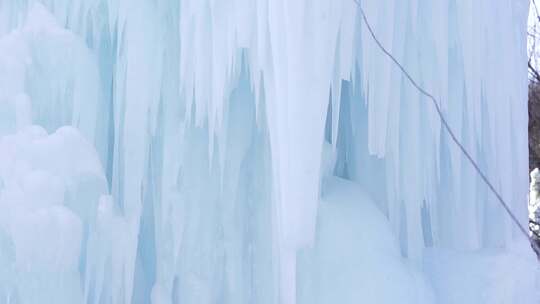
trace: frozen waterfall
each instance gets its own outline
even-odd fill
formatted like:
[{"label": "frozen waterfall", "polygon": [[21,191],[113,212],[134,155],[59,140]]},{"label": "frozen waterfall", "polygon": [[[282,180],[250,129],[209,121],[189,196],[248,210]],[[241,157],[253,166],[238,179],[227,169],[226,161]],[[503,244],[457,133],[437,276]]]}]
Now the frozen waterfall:
[{"label": "frozen waterfall", "polygon": [[[539,303],[540,277],[537,262],[527,243],[443,129],[434,108],[373,43],[354,0],[0,0],[0,304],[67,303],[109,304],[372,303],[448,304]],[[523,223],[527,222],[527,36],[528,0],[361,0],[378,38],[422,85],[437,97],[448,122]]]}]

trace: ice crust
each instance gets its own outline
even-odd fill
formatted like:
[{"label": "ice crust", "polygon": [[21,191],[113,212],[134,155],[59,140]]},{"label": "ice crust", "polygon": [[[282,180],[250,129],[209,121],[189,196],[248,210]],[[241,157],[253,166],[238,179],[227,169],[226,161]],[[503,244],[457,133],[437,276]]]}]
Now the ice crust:
[{"label": "ice crust", "polygon": [[[9,0],[0,2],[0,303],[397,303],[538,303],[537,270],[533,253],[524,249],[524,240],[444,131],[432,105],[415,90],[372,40],[353,0],[244,0],[222,1],[198,0],[161,1],[141,0]],[[391,0],[385,1],[365,0],[361,3],[380,40],[423,86],[437,98],[449,123],[524,224],[527,218],[527,102],[526,31],[528,4],[526,0]]]}]

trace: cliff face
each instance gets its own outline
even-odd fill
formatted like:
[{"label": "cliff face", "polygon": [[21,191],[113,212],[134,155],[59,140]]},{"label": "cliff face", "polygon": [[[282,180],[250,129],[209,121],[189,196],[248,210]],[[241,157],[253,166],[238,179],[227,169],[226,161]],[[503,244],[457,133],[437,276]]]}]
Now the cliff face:
[{"label": "cliff face", "polygon": [[528,126],[529,138],[529,171],[533,170],[540,167],[540,86],[537,82],[531,81],[529,88],[528,104],[529,114],[529,122]]},{"label": "cliff face", "polygon": [[[538,191],[540,187],[540,171],[537,169],[540,168],[540,84],[535,80],[531,80],[529,87],[528,105],[529,117],[528,127],[529,137],[529,161],[530,181],[529,204],[529,229],[531,233],[531,242],[536,243],[536,248],[540,248],[540,201],[538,197]],[[538,249],[535,250],[540,259],[540,253]]]}]

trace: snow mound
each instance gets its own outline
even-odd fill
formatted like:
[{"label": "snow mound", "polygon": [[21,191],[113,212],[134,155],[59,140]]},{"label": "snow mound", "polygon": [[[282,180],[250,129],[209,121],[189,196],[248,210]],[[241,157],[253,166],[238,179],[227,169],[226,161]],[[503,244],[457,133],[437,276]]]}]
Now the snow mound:
[{"label": "snow mound", "polygon": [[30,126],[21,129],[18,133],[0,137],[0,237],[2,248],[0,256],[0,265],[7,265],[0,273],[0,297],[16,298],[23,303],[82,303],[81,273],[80,269],[83,246],[86,241],[86,231],[94,220],[90,211],[97,209],[98,197],[107,191],[107,184],[97,155],[91,144],[74,127],[62,127],[49,136],[42,127]]},{"label": "snow mound", "polygon": [[438,303],[443,304],[488,304],[492,303],[503,304],[521,303],[526,304],[538,303],[540,282],[540,273],[537,259],[532,251],[529,243],[525,241],[519,241],[512,245],[509,250],[485,250],[473,252],[466,252],[451,250],[432,250],[427,253],[424,263],[426,274],[430,279],[437,295]]},{"label": "snow mound", "polygon": [[305,249],[299,256],[299,279],[302,284],[299,288],[299,303],[392,303],[436,303],[432,290],[419,267],[412,266],[407,260],[402,258],[398,242],[390,228],[387,218],[377,209],[376,205],[358,185],[342,179],[333,177],[326,180],[323,186],[323,196],[319,204],[317,221],[316,238],[313,249]]}]

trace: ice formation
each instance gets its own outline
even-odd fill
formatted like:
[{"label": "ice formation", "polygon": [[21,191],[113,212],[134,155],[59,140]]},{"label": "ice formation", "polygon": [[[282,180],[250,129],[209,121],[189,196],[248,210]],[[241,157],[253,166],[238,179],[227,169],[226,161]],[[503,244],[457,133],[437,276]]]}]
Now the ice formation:
[{"label": "ice formation", "polygon": [[[431,104],[417,92],[370,38],[354,0],[240,0],[222,1],[200,0],[157,1],[147,0],[6,0],[0,2],[0,303],[397,303],[537,303],[537,269],[533,254],[488,190],[445,133]],[[528,4],[526,0],[361,0],[377,35],[420,83],[437,97],[450,124],[525,225],[527,217],[527,110],[526,31]]]}]

